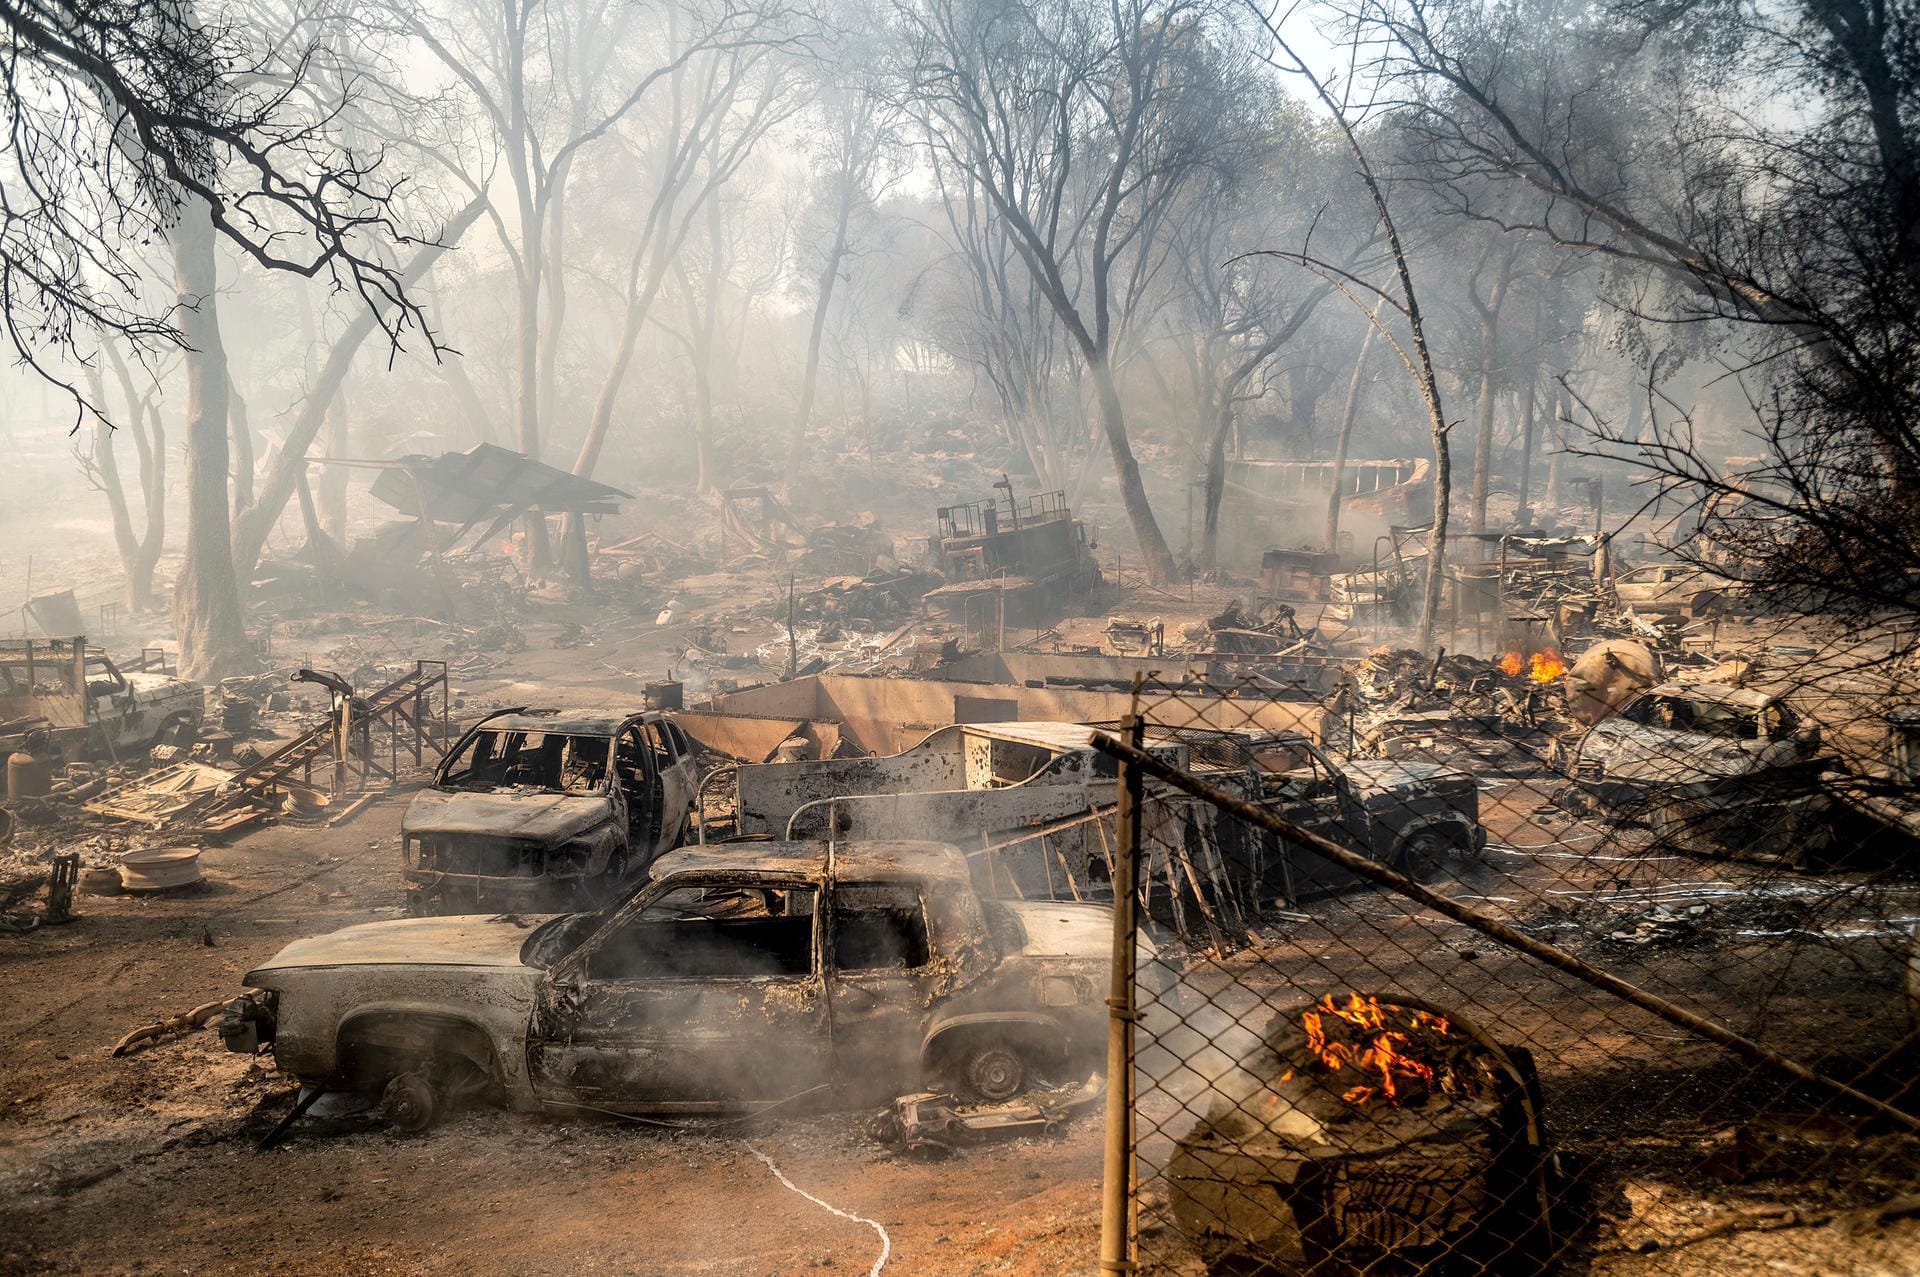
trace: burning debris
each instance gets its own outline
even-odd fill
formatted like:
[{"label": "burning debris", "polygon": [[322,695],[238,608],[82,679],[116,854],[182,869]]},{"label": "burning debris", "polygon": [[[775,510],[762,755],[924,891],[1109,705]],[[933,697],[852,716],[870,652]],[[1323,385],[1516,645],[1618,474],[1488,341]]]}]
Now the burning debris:
[{"label": "burning debris", "polygon": [[1277,1014],[1235,1084],[1224,1084],[1199,1124],[1181,1138],[1167,1172],[1173,1216],[1211,1267],[1234,1263],[1292,1271],[1373,1271],[1377,1262],[1429,1273],[1528,1272],[1546,1232],[1545,1145],[1537,1083],[1526,1051],[1499,1045],[1470,1023],[1409,998],[1350,993]]}]

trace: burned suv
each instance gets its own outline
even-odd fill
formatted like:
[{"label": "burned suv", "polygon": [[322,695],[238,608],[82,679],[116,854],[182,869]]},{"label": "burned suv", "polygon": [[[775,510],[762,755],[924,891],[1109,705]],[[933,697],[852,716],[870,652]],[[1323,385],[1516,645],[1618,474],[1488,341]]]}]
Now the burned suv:
[{"label": "burned suv", "polygon": [[[654,864],[651,881],[609,910],[544,917],[488,916],[403,920],[362,925],[294,943],[244,978],[251,990],[220,1026],[229,1048],[250,1053],[271,1042],[278,1067],[312,1088],[379,1094],[398,1126],[424,1126],[445,1099],[486,1094],[519,1110],[699,1111],[786,1101],[836,1090],[850,1100],[897,1094],[931,1080],[992,1101],[1011,1097],[1040,1075],[1065,1079],[1093,1066],[1105,1045],[1113,915],[1105,905],[981,899],[960,851],[937,843],[769,843],[677,849]],[[1143,979],[1165,986],[1170,975],[1141,939]]]},{"label": "burned suv", "polygon": [[414,797],[402,825],[409,909],[417,915],[500,909],[591,907],[618,897],[660,853],[678,844],[687,824],[698,779],[691,744],[678,725],[661,713],[642,713],[619,717],[520,708],[494,713],[469,730],[441,763],[431,787]]}]

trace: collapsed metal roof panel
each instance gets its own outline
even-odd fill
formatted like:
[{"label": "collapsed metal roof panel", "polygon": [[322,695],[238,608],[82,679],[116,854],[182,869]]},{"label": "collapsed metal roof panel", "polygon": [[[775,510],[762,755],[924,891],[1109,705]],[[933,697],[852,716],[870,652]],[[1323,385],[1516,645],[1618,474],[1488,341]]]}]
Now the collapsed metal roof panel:
[{"label": "collapsed metal roof panel", "polygon": [[547,513],[607,514],[617,512],[617,502],[631,494],[495,445],[482,443],[464,452],[448,452],[437,456],[411,455],[389,461],[346,461],[340,463],[382,469],[371,488],[372,495],[399,511],[441,522],[467,525],[504,513],[535,510]]}]

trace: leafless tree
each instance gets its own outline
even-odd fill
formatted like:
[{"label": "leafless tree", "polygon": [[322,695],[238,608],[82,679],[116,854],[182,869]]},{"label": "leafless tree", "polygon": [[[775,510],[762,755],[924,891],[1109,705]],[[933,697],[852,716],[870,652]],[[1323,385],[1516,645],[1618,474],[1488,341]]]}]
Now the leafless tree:
[{"label": "leafless tree", "polygon": [[[1424,600],[1417,640],[1421,651],[1431,651],[1444,580],[1451,496],[1450,422],[1445,415],[1407,253],[1381,183],[1343,103],[1336,98],[1283,37],[1268,12],[1258,10],[1278,55],[1277,66],[1304,79],[1332,116],[1346,140],[1358,176],[1370,198],[1389,253],[1398,295],[1370,284],[1343,267],[1304,251],[1268,250],[1272,255],[1293,261],[1323,277],[1369,314],[1370,320],[1404,363],[1427,409],[1434,457],[1434,517],[1428,543]],[[1409,339],[1404,345],[1380,319],[1378,309],[1383,303],[1404,321]]]},{"label": "leafless tree", "polygon": [[[644,139],[638,176],[646,193],[621,286],[622,322],[572,472],[584,477],[594,472],[613,426],[615,412],[638,342],[677,256],[694,227],[702,223],[708,206],[773,128],[793,114],[803,102],[780,26],[761,26],[758,42],[737,38],[724,48],[703,48],[673,60],[667,79],[666,102]],[[580,519],[571,515],[563,522],[569,543],[580,544]],[[576,577],[583,575],[584,561],[573,564]]]},{"label": "leafless tree", "polygon": [[395,342],[419,326],[420,314],[380,255],[378,246],[412,237],[389,213],[395,186],[375,156],[341,148],[333,128],[339,105],[317,107],[306,92],[314,64],[323,58],[328,12],[308,9],[294,23],[264,23],[243,7],[173,0],[11,1],[0,5],[10,47],[0,66],[7,217],[0,224],[0,310],[16,353],[43,375],[82,398],[43,358],[51,350],[88,351],[92,333],[114,334],[140,350],[186,341],[184,317],[171,301],[153,306],[145,250],[171,236],[198,205],[214,240],[260,267],[326,279],[358,295]]},{"label": "leafless tree", "polygon": [[1068,336],[1091,381],[1123,503],[1152,583],[1166,582],[1174,573],[1173,559],[1148,500],[1130,439],[1116,372],[1122,339],[1148,293],[1144,285],[1165,261],[1165,222],[1216,137],[1216,70],[1232,25],[1212,0],[1119,0],[1115,3],[1005,4],[963,0],[912,0],[899,8],[910,60],[907,90],[935,162],[964,177],[1008,230],[1009,241]]},{"label": "leafless tree", "polygon": [[1913,607],[1920,574],[1906,547],[1871,530],[1914,525],[1920,503],[1920,76],[1911,6],[1864,0],[1810,0],[1757,8],[1709,3],[1576,5],[1538,0],[1497,9],[1454,0],[1366,0],[1353,8],[1360,38],[1379,54],[1371,73],[1392,92],[1401,124],[1418,143],[1421,179],[1457,213],[1615,265],[1617,304],[1652,321],[1728,324],[1754,390],[1754,431],[1767,453],[1760,465],[1741,475],[1674,436],[1643,448],[1637,430],[1609,426],[1604,450],[1728,518],[1739,491],[1790,490],[1811,498],[1755,525],[1779,548],[1768,561],[1784,581],[1812,560],[1834,563],[1878,608],[1892,595]]},{"label": "leafless tree", "polygon": [[899,176],[901,109],[887,96],[882,63],[872,37],[881,30],[877,18],[870,33],[847,33],[839,43],[836,73],[814,102],[821,142],[816,153],[824,248],[807,253],[815,283],[799,400],[786,450],[790,467],[797,465],[817,393],[820,355],[835,291],[850,253],[857,251],[862,222],[872,222],[871,208]]},{"label": "leafless tree", "polygon": [[[464,135],[411,139],[475,198],[492,194],[497,162],[507,198],[485,208],[512,270],[516,289],[514,400],[518,448],[532,458],[541,456],[542,304],[546,300],[550,323],[564,313],[564,273],[554,255],[562,250],[565,191],[581,154],[604,141],[645,101],[700,55],[764,47],[782,13],[769,5],[716,0],[712,4],[672,2],[656,11],[586,0],[463,0],[445,9],[387,0],[386,16],[454,79],[471,112]],[[529,554],[537,570],[550,562],[544,519],[529,523]],[[555,336],[544,361],[550,375]],[[590,471],[599,442],[583,464]]]},{"label": "leafless tree", "polygon": [[[126,578],[127,608],[136,613],[150,611],[154,606],[153,573],[164,547],[167,444],[165,429],[156,400],[158,379],[143,392],[137,388],[133,373],[111,337],[102,341],[101,356],[114,374],[122,406],[94,422],[90,450],[74,449],[87,480],[103,494],[108,503],[115,543]],[[137,457],[137,493],[142,509],[138,530],[115,448],[122,430],[133,439]],[[105,409],[109,397],[97,362],[85,365],[91,401]]]}]

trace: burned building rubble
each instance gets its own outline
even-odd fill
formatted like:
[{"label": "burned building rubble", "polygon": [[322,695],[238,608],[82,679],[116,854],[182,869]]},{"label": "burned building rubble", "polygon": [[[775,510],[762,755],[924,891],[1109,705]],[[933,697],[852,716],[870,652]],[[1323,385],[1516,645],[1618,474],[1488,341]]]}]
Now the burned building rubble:
[{"label": "burned building rubble", "polygon": [[[1113,879],[1114,765],[1093,744],[1096,728],[1066,723],[1012,722],[944,727],[897,756],[761,763],[737,768],[732,834],[764,837],[877,839],[937,835],[962,847],[982,888],[1036,899],[1111,900]],[[1463,867],[1476,860],[1486,843],[1472,779],[1435,766],[1360,760],[1342,766],[1299,731],[1239,732],[1154,728],[1147,746],[1174,764],[1386,863],[1424,877]],[[1226,926],[1244,929],[1267,906],[1292,903],[1353,883],[1353,878],[1304,845],[1293,845],[1240,824],[1167,789],[1150,793],[1143,818],[1165,834],[1166,860],[1145,867],[1146,899],[1180,935],[1205,944],[1233,943]]]}]

